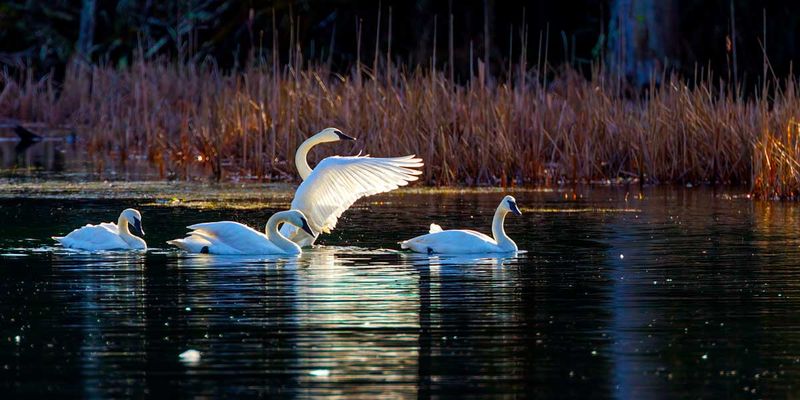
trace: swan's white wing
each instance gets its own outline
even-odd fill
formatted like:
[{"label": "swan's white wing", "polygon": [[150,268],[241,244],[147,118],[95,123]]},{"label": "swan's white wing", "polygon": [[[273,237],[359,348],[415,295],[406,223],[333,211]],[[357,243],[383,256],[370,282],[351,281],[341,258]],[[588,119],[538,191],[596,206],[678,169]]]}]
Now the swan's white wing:
[{"label": "swan's white wing", "polygon": [[421,171],[414,169],[423,166],[422,160],[411,155],[405,157],[387,158],[374,158],[367,156],[342,157],[338,156],[328,157],[320,162],[298,188],[290,208],[304,212],[313,231],[327,233],[334,229],[341,214],[360,198],[396,189],[418,179]]},{"label": "swan's white wing", "polygon": [[104,223],[97,225],[93,225],[89,224],[81,228],[74,230],[63,238],[55,238],[66,247],[77,248],[88,250],[100,250],[125,249],[131,247],[119,236],[117,226],[112,223]]},{"label": "swan's white wing", "polygon": [[119,230],[117,225],[114,223],[105,222],[107,223],[100,223],[98,226],[102,227],[116,234],[119,234]]},{"label": "swan's white wing", "polygon": [[429,229],[429,233],[433,233],[442,232],[443,230],[441,226],[437,224],[433,223],[432,222]]},{"label": "swan's white wing", "polygon": [[238,222],[226,221],[203,223],[187,226],[194,231],[189,233],[190,236],[197,236],[209,242],[213,245],[218,244],[223,245],[242,252],[244,254],[257,254],[280,253],[283,251],[272,243],[266,235]]}]

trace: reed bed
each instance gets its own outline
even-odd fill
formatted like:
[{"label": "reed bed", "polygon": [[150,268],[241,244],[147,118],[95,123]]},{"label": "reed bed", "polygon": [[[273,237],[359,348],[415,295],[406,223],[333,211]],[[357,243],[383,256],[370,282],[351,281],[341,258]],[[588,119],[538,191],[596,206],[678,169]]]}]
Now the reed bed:
[{"label": "reed bed", "polygon": [[324,64],[309,64],[301,68],[263,64],[250,66],[228,73],[210,63],[204,65],[142,60],[125,69],[102,66],[71,66],[61,83],[47,77],[36,80],[31,71],[0,74],[0,118],[76,128],[90,154],[112,155],[123,160],[144,159],[156,166],[162,177],[193,179],[198,173],[220,179],[250,179],[262,181],[290,181],[296,179],[292,155],[301,141],[324,127],[335,126],[358,138],[357,147],[321,146],[311,156],[319,159],[337,152],[364,150],[375,156],[420,155],[425,161],[423,180],[427,185],[550,185],[578,182],[713,183],[750,185],[757,196],[795,198],[800,192],[800,145],[797,141],[800,106],[795,79],[772,83],[778,88],[747,97],[709,75],[688,81],[675,76],[663,76],[660,83],[633,95],[618,81],[596,69],[590,80],[568,68],[544,74],[516,66],[502,84],[480,76],[459,85],[439,70],[378,65],[379,71],[358,64],[346,75],[331,72]]}]

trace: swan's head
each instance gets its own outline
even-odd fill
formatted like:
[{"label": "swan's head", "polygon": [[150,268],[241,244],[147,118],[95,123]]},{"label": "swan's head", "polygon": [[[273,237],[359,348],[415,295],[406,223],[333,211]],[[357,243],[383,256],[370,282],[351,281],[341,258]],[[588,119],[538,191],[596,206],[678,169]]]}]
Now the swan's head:
[{"label": "swan's head", "polygon": [[286,212],[284,221],[300,228],[312,236],[315,236],[315,234],[309,225],[306,217],[301,211],[297,210],[290,210]]},{"label": "swan's head", "polygon": [[325,129],[324,129],[315,135],[322,142],[333,142],[343,140],[348,140],[353,141],[357,139],[347,135],[343,133],[337,128],[330,127]]},{"label": "swan's head", "polygon": [[129,226],[129,230],[136,234],[140,236],[145,236],[142,226],[141,215],[139,211],[135,209],[130,208],[123,211],[121,215],[127,222]]},{"label": "swan's head", "polygon": [[516,215],[521,215],[521,212],[518,207],[514,196],[506,195],[503,200],[500,207]]}]

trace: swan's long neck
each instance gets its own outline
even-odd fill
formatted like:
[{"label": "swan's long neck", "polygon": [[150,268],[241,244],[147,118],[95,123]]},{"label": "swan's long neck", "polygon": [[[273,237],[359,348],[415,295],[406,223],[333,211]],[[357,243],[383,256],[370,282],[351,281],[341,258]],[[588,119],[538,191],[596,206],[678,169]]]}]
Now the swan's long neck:
[{"label": "swan's long neck", "polygon": [[279,232],[278,225],[282,222],[286,221],[286,218],[282,211],[273,215],[268,221],[266,227],[265,232],[269,240],[278,247],[288,253],[297,253],[301,252],[300,246],[288,239]]},{"label": "swan's long neck", "polygon": [[305,180],[312,172],[312,170],[308,164],[307,160],[307,156],[312,147],[322,142],[316,135],[309,138],[302,143],[298,148],[296,152],[295,159],[295,164],[299,174],[302,180]]},{"label": "swan's long neck", "polygon": [[516,244],[506,235],[504,228],[504,221],[508,211],[498,206],[493,219],[492,228],[493,237],[499,246],[500,247],[505,250],[517,250]]},{"label": "swan's long neck", "polygon": [[129,230],[128,224],[128,220],[122,215],[119,216],[117,225],[119,232],[121,236],[132,236]]},{"label": "swan's long neck", "polygon": [[128,220],[122,214],[118,219],[117,225],[120,237],[122,237],[127,243],[131,243],[135,240],[135,236],[130,233],[128,225]]}]

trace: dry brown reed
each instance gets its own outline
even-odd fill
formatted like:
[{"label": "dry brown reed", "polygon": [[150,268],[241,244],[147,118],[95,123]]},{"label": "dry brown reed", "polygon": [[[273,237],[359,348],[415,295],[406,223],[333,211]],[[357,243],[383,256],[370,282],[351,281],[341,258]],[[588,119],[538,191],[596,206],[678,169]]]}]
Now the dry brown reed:
[{"label": "dry brown reed", "polygon": [[[146,158],[166,177],[190,178],[197,167],[218,179],[292,180],[296,174],[291,160],[298,144],[312,133],[331,125],[359,138],[358,147],[376,156],[420,155],[425,161],[424,182],[433,185],[512,185],[634,181],[658,183],[712,182],[750,185],[758,196],[796,197],[800,191],[798,128],[800,101],[795,80],[781,82],[770,96],[746,97],[708,75],[692,84],[675,76],[664,76],[661,83],[632,98],[616,80],[596,71],[590,80],[569,69],[559,70],[544,85],[537,72],[514,67],[515,75],[502,84],[484,83],[484,77],[459,85],[440,71],[376,65],[382,72],[358,64],[347,76],[333,73],[323,65],[313,64],[300,68],[254,65],[229,74],[214,66],[139,60],[126,70],[100,66],[70,68],[61,84],[47,77],[35,80],[32,72],[0,75],[0,118],[77,127],[90,154],[112,154],[124,160]],[[312,155],[318,158],[349,150],[337,146],[322,146]]]}]

